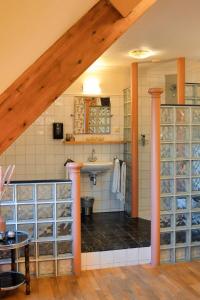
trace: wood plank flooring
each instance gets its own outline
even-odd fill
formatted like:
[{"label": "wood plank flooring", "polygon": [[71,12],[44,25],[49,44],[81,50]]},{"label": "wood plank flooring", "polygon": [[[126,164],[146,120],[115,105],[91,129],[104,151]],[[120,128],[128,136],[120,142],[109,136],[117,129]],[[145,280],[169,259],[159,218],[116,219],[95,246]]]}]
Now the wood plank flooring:
[{"label": "wood plank flooring", "polygon": [[79,278],[72,276],[53,278],[32,279],[32,292],[30,296],[24,295],[24,287],[21,287],[17,290],[5,294],[1,294],[0,298],[4,300],[39,300],[113,300],[133,300],[137,299],[160,300],[191,300],[200,299],[200,262],[193,262],[191,263],[181,263],[174,265],[163,265],[154,269],[148,265],[133,266],[89,271],[84,271]]}]

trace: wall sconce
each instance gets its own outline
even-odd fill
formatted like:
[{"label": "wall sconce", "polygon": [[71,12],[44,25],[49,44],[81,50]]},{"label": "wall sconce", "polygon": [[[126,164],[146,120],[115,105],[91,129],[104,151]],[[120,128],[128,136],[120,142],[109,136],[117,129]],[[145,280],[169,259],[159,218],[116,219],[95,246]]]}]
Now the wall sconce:
[{"label": "wall sconce", "polygon": [[83,94],[88,95],[96,95],[101,94],[101,89],[99,84],[99,80],[98,79],[93,77],[88,77],[90,78],[85,79],[83,83]]}]

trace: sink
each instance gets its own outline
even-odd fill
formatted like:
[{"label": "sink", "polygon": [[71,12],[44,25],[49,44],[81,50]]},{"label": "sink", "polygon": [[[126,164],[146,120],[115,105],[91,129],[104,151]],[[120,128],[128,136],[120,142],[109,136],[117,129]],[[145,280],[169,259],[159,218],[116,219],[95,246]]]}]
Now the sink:
[{"label": "sink", "polygon": [[113,165],[113,162],[109,161],[96,161],[94,162],[84,162],[82,167],[81,170],[82,173],[91,173],[95,174],[104,172],[108,170],[112,169]]}]

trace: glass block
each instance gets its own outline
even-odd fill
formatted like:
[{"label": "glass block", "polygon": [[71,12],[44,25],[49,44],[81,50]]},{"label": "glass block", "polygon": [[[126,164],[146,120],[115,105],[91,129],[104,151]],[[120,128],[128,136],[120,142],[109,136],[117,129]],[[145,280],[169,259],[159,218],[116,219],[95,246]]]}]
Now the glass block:
[{"label": "glass block", "polygon": [[176,108],[176,123],[179,124],[185,124],[189,123],[190,119],[190,115],[189,112],[190,112],[188,108]]},{"label": "glass block", "polygon": [[162,263],[166,263],[173,262],[174,258],[172,257],[174,256],[173,253],[173,249],[161,249],[160,252],[160,258]]},{"label": "glass block", "polygon": [[165,179],[161,180],[161,194],[169,193],[173,193],[174,191],[174,181],[170,179]]},{"label": "glass block", "polygon": [[54,242],[40,242],[42,243],[38,243],[38,254],[40,258],[45,256],[46,257],[53,257],[55,255],[54,252]]},{"label": "glass block", "polygon": [[15,219],[15,207],[10,205],[1,205],[0,210],[1,215],[4,217],[6,221],[13,221],[14,223]]},{"label": "glass block", "polygon": [[185,160],[181,161],[177,161],[176,164],[176,175],[179,176],[189,176],[190,172],[190,162]]},{"label": "glass block", "polygon": [[59,260],[57,261],[58,275],[67,275],[72,274],[72,260],[70,259],[66,259],[68,260]]},{"label": "glass block", "polygon": [[34,201],[34,185],[17,185],[16,188],[16,193],[17,201]]},{"label": "glass block", "polygon": [[198,160],[193,160],[191,164],[192,177],[193,176],[200,176],[200,161]]},{"label": "glass block", "polygon": [[67,236],[72,234],[72,223],[70,222],[57,222],[57,237],[63,236]]},{"label": "glass block", "polygon": [[192,108],[192,123],[194,124],[197,123],[195,124],[200,124],[200,109],[198,108]]},{"label": "glass block", "polygon": [[8,185],[10,186],[6,186],[4,190],[3,197],[2,195],[2,200],[0,201],[4,202],[5,200],[5,202],[9,201],[10,202],[14,202],[14,186],[12,185]]},{"label": "glass block", "polygon": [[177,228],[179,226],[187,226],[189,223],[188,219],[188,215],[184,213],[178,213],[180,214],[176,214],[176,224]]},{"label": "glass block", "polygon": [[70,198],[71,198],[71,183],[60,183],[56,184],[56,199],[61,201],[66,200]]},{"label": "glass block", "polygon": [[161,211],[171,211],[172,209],[173,197],[162,197],[161,200],[160,207]]},{"label": "glass block", "polygon": [[160,227],[163,228],[167,228],[172,226],[172,215],[161,215],[160,218]]},{"label": "glass block", "polygon": [[39,276],[55,275],[55,263],[57,262],[53,261],[42,261],[44,262],[39,262],[38,269],[39,267]]},{"label": "glass block", "polygon": [[185,193],[187,192],[188,194],[189,190],[189,179],[183,179],[177,178],[176,181],[176,192],[179,193]]},{"label": "glass block", "polygon": [[192,243],[199,242],[200,242],[200,229],[192,229],[191,232],[191,241]]},{"label": "glass block", "polygon": [[187,209],[189,200],[189,197],[185,196],[180,196],[176,197],[176,209],[178,210]]},{"label": "glass block", "polygon": [[[37,258],[36,257],[36,247],[35,243],[30,243],[29,246],[29,255],[31,259]],[[23,247],[19,249],[18,252],[18,257],[20,258],[24,258],[25,254],[24,256],[24,247]]]},{"label": "glass block", "polygon": [[189,141],[190,137],[190,130],[189,126],[176,126],[176,141],[181,142]]},{"label": "glass block", "polygon": [[191,259],[200,259],[200,247],[198,246],[195,246],[191,247]]},{"label": "glass block", "polygon": [[191,196],[192,200],[192,209],[199,208],[200,208],[200,195],[193,195]]},{"label": "glass block", "polygon": [[54,205],[52,204],[38,204],[37,209],[37,214],[38,220],[49,219],[53,219],[54,214],[53,213]]},{"label": "glass block", "polygon": [[187,242],[187,231],[181,230],[183,231],[177,231],[175,232],[176,240],[176,244],[183,244]]},{"label": "glass block", "polygon": [[172,162],[161,162],[161,176],[164,176],[173,177],[174,173],[174,163]]},{"label": "glass block", "polygon": [[188,144],[176,144],[176,158],[183,159],[185,158],[186,159],[190,157],[190,145]]},{"label": "glass block", "polygon": [[[30,275],[31,275],[35,276],[36,274],[36,262],[30,262],[29,265]],[[25,274],[25,264],[26,263],[22,262],[18,264],[18,271],[24,274]]]},{"label": "glass block", "polygon": [[200,178],[192,178],[192,191],[200,191]]},{"label": "glass block", "polygon": [[174,131],[173,126],[161,126],[161,141],[173,141],[174,139]]},{"label": "glass block", "polygon": [[50,201],[54,200],[54,185],[52,184],[37,184],[37,200],[40,201]]},{"label": "glass block", "polygon": [[18,224],[17,226],[17,230],[21,231],[25,231],[29,233],[30,236],[33,240],[35,237],[35,224],[27,223],[29,224]]},{"label": "glass block", "polygon": [[195,158],[200,158],[200,144],[192,144],[192,157]]},{"label": "glass block", "polygon": [[194,86],[192,85],[186,85],[185,88],[185,96],[188,98],[194,98]]},{"label": "glass block", "polygon": [[57,256],[62,257],[67,256],[71,256],[72,254],[72,241],[58,241],[57,244]]},{"label": "glass block", "polygon": [[160,243],[162,246],[167,245],[171,245],[172,241],[172,233],[170,232],[161,232],[160,237]]},{"label": "glass block", "polygon": [[173,108],[163,108],[162,106],[161,111],[161,124],[172,124],[174,121],[174,112]]},{"label": "glass block", "polygon": [[192,140],[195,141],[200,141],[200,126],[192,126]]},{"label": "glass block", "polygon": [[0,259],[4,260],[2,259],[6,260],[4,259],[10,259],[11,257],[10,250],[2,250],[4,251],[0,251]]},{"label": "glass block", "polygon": [[189,252],[187,247],[182,247],[184,248],[180,247],[182,248],[176,248],[175,253],[175,257],[176,261],[187,261],[189,258]]},{"label": "glass block", "polygon": [[38,226],[38,238],[42,238],[53,237],[53,223],[48,223],[44,222],[46,223],[39,223]]},{"label": "glass block", "polygon": [[35,211],[33,210],[35,209],[34,205],[18,205],[17,208],[17,217],[18,221],[33,220],[34,220]]},{"label": "glass block", "polygon": [[57,216],[57,219],[60,219],[68,217],[72,217],[72,203],[58,203],[56,208],[57,208],[56,212]]},{"label": "glass block", "polygon": [[161,144],[161,159],[173,159],[174,155],[174,149],[173,144]]},{"label": "glass block", "polygon": [[1,272],[10,272],[10,263],[6,262],[4,263],[6,264],[1,264]]},{"label": "glass block", "polygon": [[194,225],[200,225],[200,212],[193,212],[191,216],[191,224]]},{"label": "glass block", "polygon": [[16,231],[16,224],[6,224],[6,230],[9,231]]}]

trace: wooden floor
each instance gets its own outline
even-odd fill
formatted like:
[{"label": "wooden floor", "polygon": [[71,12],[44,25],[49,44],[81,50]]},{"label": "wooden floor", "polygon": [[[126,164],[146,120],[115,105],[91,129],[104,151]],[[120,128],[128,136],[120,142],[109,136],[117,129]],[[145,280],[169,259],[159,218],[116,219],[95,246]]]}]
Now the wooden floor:
[{"label": "wooden floor", "polygon": [[147,299],[152,300],[156,299],[169,300],[179,299],[181,300],[186,299],[190,300],[195,299],[200,299],[200,262],[194,262],[190,263],[182,263],[174,265],[163,265],[157,268],[152,268],[146,265],[142,266],[125,267],[90,271],[84,271],[79,279],[73,276],[67,277],[32,279],[32,292],[30,296],[25,296],[23,286],[14,292],[8,294],[0,295],[0,299],[13,300],[22,300],[26,299],[31,300],[73,300],[78,299],[99,300],[110,300]]}]

